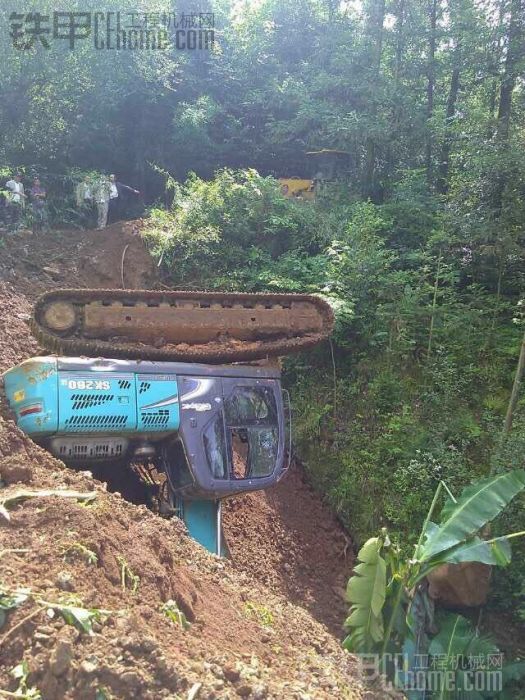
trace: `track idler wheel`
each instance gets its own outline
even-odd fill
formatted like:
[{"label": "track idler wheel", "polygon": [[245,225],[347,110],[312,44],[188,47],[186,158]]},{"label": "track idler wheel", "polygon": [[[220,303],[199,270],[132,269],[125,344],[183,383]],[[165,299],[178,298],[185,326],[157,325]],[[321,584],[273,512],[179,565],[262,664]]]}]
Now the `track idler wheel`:
[{"label": "track idler wheel", "polygon": [[50,304],[45,310],[43,314],[43,319],[45,323],[46,327],[57,333],[63,333],[68,332],[74,329],[77,323],[77,315],[76,310],[73,304],[65,301],[58,301]]}]

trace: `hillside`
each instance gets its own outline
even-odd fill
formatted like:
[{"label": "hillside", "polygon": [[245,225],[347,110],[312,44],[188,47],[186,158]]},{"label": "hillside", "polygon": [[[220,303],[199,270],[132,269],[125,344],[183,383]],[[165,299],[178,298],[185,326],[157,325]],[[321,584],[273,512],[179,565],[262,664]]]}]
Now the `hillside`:
[{"label": "hillside", "polygon": [[[0,585],[7,589],[29,588],[29,599],[9,616],[0,631],[0,689],[13,692],[18,685],[8,672],[24,659],[29,665],[28,685],[38,687],[44,699],[152,698],[363,698],[366,694],[358,679],[355,659],[340,649],[341,624],[346,609],[341,594],[353,560],[348,537],[308,484],[297,465],[283,482],[269,492],[231,501],[226,505],[225,534],[232,558],[219,561],[188,538],[180,521],[162,519],[142,505],[133,505],[86,472],[74,473],[18,431],[4,404],[0,421],[0,497],[3,501],[22,489],[66,489],[92,493],[96,496],[89,506],[58,496],[32,498],[10,509],[10,522],[0,516]],[[21,233],[6,239],[0,263],[0,371],[39,352],[26,324],[34,296],[49,288],[71,286],[126,287],[155,286],[155,269],[133,224],[115,225],[102,232],[81,231],[55,232],[37,238]],[[57,614],[51,619],[45,612],[49,602],[110,611],[93,624],[93,636],[80,632]],[[169,619],[160,608],[173,599],[191,625],[186,629]]]}]

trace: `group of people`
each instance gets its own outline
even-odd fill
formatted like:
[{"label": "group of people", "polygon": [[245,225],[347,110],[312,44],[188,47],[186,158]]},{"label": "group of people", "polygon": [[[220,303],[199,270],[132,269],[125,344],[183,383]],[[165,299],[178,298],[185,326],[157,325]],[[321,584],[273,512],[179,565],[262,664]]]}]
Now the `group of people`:
[{"label": "group of people", "polygon": [[6,191],[4,195],[6,215],[8,226],[12,229],[16,229],[20,224],[25,208],[27,199],[30,202],[32,210],[33,231],[38,231],[48,226],[46,202],[46,191],[41,185],[40,179],[36,177],[33,179],[31,187],[27,195],[22,181],[22,177],[20,173],[16,173],[6,184]]},{"label": "group of people", "polygon": [[108,178],[104,176],[91,177],[87,175],[76,188],[76,198],[77,206],[82,208],[88,219],[94,205],[97,213],[97,229],[104,229],[108,223],[112,223],[120,219],[122,214],[122,201],[124,193],[128,192],[135,195],[140,195],[139,191],[116,180],[115,175],[111,174]]},{"label": "group of people", "polygon": [[[110,223],[117,221],[123,216],[123,198],[125,194],[140,195],[139,191],[116,180],[115,175],[108,176],[98,175],[86,176],[79,184],[76,189],[76,203],[80,210],[84,225],[92,227],[92,213],[96,209],[97,229],[103,229]],[[27,193],[22,180],[22,174],[17,172],[6,183],[3,193],[3,202],[5,206],[5,218],[9,230],[14,231],[21,227],[25,224],[26,205],[29,203],[31,207],[31,220],[33,232],[48,228],[47,193],[38,177],[33,178],[31,187]]]}]

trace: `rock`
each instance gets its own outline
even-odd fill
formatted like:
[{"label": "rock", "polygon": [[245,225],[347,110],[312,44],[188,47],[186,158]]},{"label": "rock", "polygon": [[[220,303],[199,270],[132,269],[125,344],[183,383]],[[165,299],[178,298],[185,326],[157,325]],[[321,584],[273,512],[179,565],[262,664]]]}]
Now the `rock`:
[{"label": "rock", "polygon": [[254,687],[253,692],[253,699],[256,700],[263,700],[267,697],[268,693],[268,689],[267,688],[264,684],[261,684]]},{"label": "rock", "polygon": [[58,588],[64,591],[74,591],[75,589],[73,578],[70,573],[65,571],[60,571],[57,575],[55,583]]},{"label": "rock", "polygon": [[490,588],[491,566],[476,562],[466,562],[458,564],[443,564],[432,571],[427,578],[429,582],[429,595],[444,606],[449,606],[453,608],[462,607],[477,607],[486,603]]},{"label": "rock", "polygon": [[97,670],[98,669],[98,665],[95,661],[86,659],[81,663],[80,667],[83,672],[88,675],[94,674]]},{"label": "rock", "polygon": [[42,270],[48,274],[54,277],[56,276],[60,276],[61,274],[60,270],[54,267],[50,266],[42,266]]},{"label": "rock", "polygon": [[240,672],[232,666],[224,666],[222,670],[225,678],[231,683],[234,683],[238,681],[240,677]]},{"label": "rock", "polygon": [[222,668],[217,664],[212,664],[210,668],[211,673],[220,679],[224,677],[224,672]]},{"label": "rock", "polygon": [[142,683],[142,679],[140,675],[134,671],[126,671],[120,675],[120,682],[129,688],[136,688],[140,687]]},{"label": "rock", "polygon": [[67,672],[71,663],[73,656],[73,650],[72,643],[67,640],[59,640],[52,654],[50,662],[50,670],[54,676],[61,676]]},{"label": "rock", "polygon": [[52,639],[50,635],[44,634],[40,632],[37,629],[33,635],[33,639],[40,643],[44,645],[48,645]]},{"label": "rock", "polygon": [[253,691],[253,687],[250,685],[245,683],[237,688],[236,690],[237,694],[241,697],[247,698],[251,695]]}]

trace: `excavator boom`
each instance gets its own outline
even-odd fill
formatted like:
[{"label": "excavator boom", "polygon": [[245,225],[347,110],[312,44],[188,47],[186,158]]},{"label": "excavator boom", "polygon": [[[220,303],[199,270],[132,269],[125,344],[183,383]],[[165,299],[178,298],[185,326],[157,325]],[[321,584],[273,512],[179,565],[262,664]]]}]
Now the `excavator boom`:
[{"label": "excavator boom", "polygon": [[81,355],[131,359],[218,363],[250,361],[297,352],[317,344],[331,333],[333,326],[333,314],[329,305],[317,296],[293,294],[265,294],[180,291],[96,290],[63,289],[45,293],[36,301],[32,325],[33,333],[43,346],[52,351],[70,356]]}]

